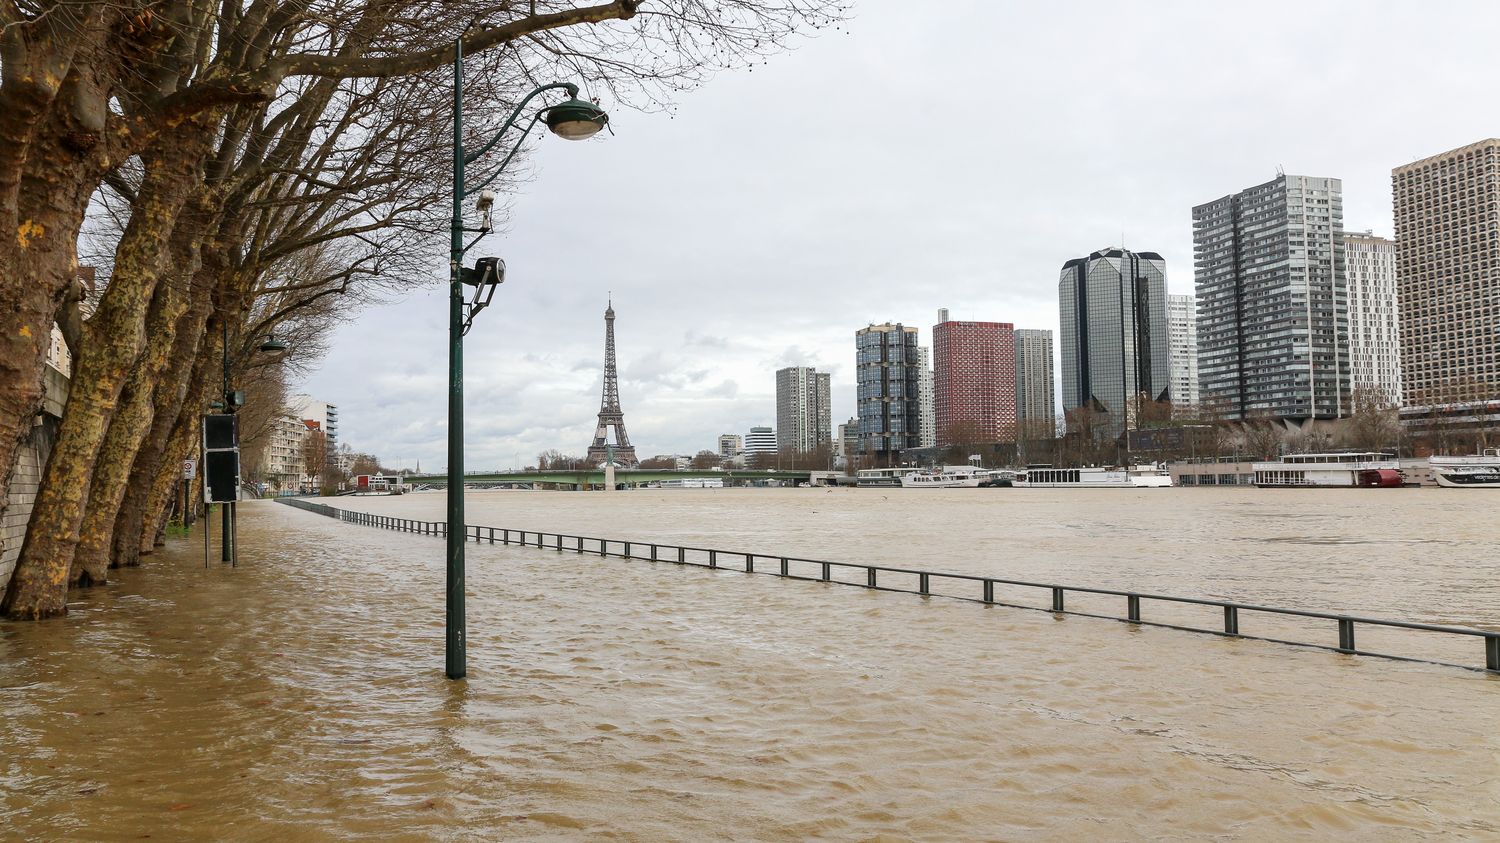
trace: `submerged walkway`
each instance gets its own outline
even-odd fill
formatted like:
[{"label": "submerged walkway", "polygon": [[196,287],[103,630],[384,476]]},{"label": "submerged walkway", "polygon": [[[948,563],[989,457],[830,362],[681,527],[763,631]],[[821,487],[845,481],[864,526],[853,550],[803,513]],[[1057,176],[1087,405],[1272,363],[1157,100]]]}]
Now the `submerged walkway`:
[{"label": "submerged walkway", "polygon": [[[809,581],[858,586],[870,589],[950,598],[1054,613],[1115,620],[1134,625],[1145,625],[1334,651],[1345,654],[1421,662],[1500,673],[1500,632],[1235,602],[876,565],[808,559],[769,554],[476,525],[467,525],[465,541],[526,547],[595,556],[667,563]],[[1359,648],[1355,630],[1360,627],[1461,637],[1476,642],[1484,665]],[[419,534],[446,537],[447,523],[393,517],[343,509],[296,499],[280,499],[281,503],[353,524]],[[1241,617],[1277,617],[1332,622],[1337,638],[1337,645],[1267,632],[1254,635],[1241,630]],[[1143,604],[1216,609],[1222,616],[1222,626],[1198,625],[1177,615],[1158,619],[1143,615]],[[1124,615],[1069,609],[1069,594],[1113,597],[1124,601]],[[1025,591],[1045,591],[1051,605],[1043,606],[997,598],[997,587]]]}]

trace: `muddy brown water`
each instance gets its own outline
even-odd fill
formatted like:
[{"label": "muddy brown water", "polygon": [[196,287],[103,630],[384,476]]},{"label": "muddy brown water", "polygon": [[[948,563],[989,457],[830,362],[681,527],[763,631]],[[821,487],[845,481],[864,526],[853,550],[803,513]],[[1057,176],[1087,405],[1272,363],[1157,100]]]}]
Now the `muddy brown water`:
[{"label": "muddy brown water", "polygon": [[[201,534],[179,540],[109,586],[78,594],[66,619],[0,625],[0,838],[23,840],[665,840],[1500,839],[1500,678],[1454,668],[1381,660],[973,603],[530,549],[469,546],[469,681],[442,679],[442,541],[350,525],[265,501],[242,506],[240,568],[203,567]],[[1500,519],[1484,493],[1255,490],[654,490],[623,493],[471,492],[469,523],[1123,588],[1496,629],[1500,622]],[[441,493],[331,502],[399,517],[442,519]],[[1479,642],[1452,647],[1417,636],[1367,640],[1482,665]],[[1337,640],[1325,623],[1294,631]],[[1007,596],[1044,606],[1045,594]]]}]

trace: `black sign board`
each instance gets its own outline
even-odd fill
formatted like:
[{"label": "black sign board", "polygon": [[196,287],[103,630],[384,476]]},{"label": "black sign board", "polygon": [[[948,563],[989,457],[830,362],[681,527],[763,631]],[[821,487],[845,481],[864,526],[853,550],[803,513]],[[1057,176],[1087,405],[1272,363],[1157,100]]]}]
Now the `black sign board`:
[{"label": "black sign board", "polygon": [[228,414],[204,415],[203,424],[204,450],[218,450],[231,449],[237,447],[237,416]]},{"label": "black sign board", "polygon": [[240,489],[237,417],[229,414],[212,414],[203,416],[203,440],[204,500],[209,503],[238,501]]},{"label": "black sign board", "polygon": [[205,500],[209,502],[233,502],[238,500],[239,480],[239,454],[237,450],[207,451],[205,458]]}]

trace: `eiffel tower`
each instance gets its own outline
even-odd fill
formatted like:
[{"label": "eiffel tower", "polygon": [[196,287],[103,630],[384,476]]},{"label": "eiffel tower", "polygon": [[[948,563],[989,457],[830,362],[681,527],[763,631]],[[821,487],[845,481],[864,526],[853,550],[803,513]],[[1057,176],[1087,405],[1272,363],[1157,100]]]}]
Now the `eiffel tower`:
[{"label": "eiffel tower", "polygon": [[[612,460],[618,466],[633,467],[639,464],[635,451],[628,438],[623,421],[623,412],[620,405],[617,377],[614,329],[615,316],[611,299],[605,314],[606,329],[605,366],[602,398],[595,437],[587,452],[587,459],[590,464],[597,465]],[[616,441],[614,445],[608,444],[608,430],[614,428]]]}]

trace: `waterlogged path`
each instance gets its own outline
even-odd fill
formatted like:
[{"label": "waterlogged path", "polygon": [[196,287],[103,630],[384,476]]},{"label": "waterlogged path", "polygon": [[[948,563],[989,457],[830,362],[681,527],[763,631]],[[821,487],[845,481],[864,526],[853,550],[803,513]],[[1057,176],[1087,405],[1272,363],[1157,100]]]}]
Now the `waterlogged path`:
[{"label": "waterlogged path", "polygon": [[[241,568],[203,570],[201,535],[177,542],[116,585],[82,594],[65,620],[0,626],[0,829],[15,839],[452,840],[617,838],[630,840],[975,839],[1474,839],[1500,835],[1500,679],[1482,674],[936,599],[526,549],[469,546],[470,681],[442,680],[441,540],[359,527],[265,502],[243,506]],[[1500,622],[1491,510],[1463,493],[1260,493],[1248,490],[1099,493],[1092,499],[1024,491],[674,490],[615,494],[473,493],[470,522],[1219,597],[1491,628]],[[337,505],[414,518],[441,518],[442,495],[337,500]]]}]

